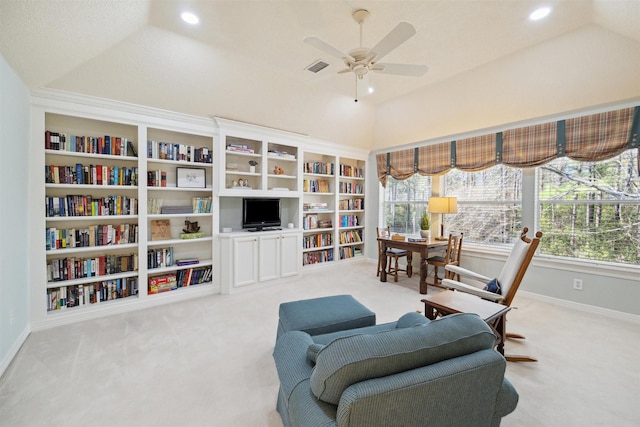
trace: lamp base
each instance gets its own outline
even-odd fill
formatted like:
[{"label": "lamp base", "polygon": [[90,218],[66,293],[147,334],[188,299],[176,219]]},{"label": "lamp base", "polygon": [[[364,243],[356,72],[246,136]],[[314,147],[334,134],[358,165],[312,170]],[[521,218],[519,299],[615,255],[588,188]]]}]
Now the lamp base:
[{"label": "lamp base", "polygon": [[448,238],[443,236],[438,236],[434,238],[436,239],[434,240],[441,241],[448,240]]}]

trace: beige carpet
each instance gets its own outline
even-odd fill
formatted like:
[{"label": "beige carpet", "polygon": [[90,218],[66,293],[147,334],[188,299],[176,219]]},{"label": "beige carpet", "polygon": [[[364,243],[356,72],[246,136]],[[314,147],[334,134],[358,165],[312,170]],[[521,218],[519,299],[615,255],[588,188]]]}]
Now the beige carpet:
[{"label": "beige carpet", "polygon": [[[378,314],[378,322],[393,321],[405,312],[423,309],[416,276],[410,279],[405,276],[397,283],[380,283],[375,276],[375,265],[367,263],[349,263],[326,269],[305,270],[298,280],[278,283],[231,296],[215,296],[81,323],[33,333],[0,380],[0,426],[282,426],[275,408],[278,382],[271,354],[275,339],[279,302],[348,292]],[[519,308],[509,313],[509,329],[528,336],[524,342],[507,342],[507,352],[528,354],[539,358],[539,363],[508,363],[507,375],[521,395],[517,410],[503,420],[502,426],[640,426],[640,324],[562,307],[519,296],[514,304]]]}]

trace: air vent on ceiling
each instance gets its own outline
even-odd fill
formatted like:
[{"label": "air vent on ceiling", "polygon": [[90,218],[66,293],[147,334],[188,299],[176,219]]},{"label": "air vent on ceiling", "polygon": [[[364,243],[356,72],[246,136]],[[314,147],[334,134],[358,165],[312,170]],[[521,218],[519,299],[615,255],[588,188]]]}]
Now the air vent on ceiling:
[{"label": "air vent on ceiling", "polygon": [[317,73],[322,70],[329,66],[329,63],[326,62],[321,60],[317,60],[305,69],[314,73]]}]

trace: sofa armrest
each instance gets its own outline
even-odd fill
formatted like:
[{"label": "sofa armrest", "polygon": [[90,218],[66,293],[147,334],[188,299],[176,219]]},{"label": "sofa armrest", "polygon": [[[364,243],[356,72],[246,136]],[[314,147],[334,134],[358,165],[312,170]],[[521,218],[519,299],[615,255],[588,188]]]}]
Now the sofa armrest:
[{"label": "sofa armrest", "polygon": [[291,331],[285,333],[278,338],[273,352],[273,356],[281,386],[282,391],[285,395],[285,399],[288,401],[296,386],[309,378],[313,369],[313,365],[307,355],[307,350],[313,341],[310,335],[304,332],[298,331]]},{"label": "sofa armrest", "polygon": [[515,410],[519,399],[519,395],[514,387],[507,378],[503,378],[503,382],[497,396],[494,417],[492,425],[499,426],[501,418],[509,414]]}]

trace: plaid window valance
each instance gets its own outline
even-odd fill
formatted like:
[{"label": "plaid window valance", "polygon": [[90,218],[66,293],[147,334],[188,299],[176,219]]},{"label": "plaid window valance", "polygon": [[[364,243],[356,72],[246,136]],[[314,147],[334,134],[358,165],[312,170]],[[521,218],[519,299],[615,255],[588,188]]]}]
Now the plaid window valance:
[{"label": "plaid window valance", "polygon": [[501,164],[519,168],[540,166],[556,158],[566,156],[572,159],[582,161],[600,161],[616,156],[628,149],[640,147],[640,106],[627,108],[509,130],[501,132],[392,152],[378,154],[376,158],[379,181],[385,186],[389,175],[398,180],[407,179],[416,173],[423,175],[435,175],[442,174],[453,168],[468,171],[477,171]]}]

